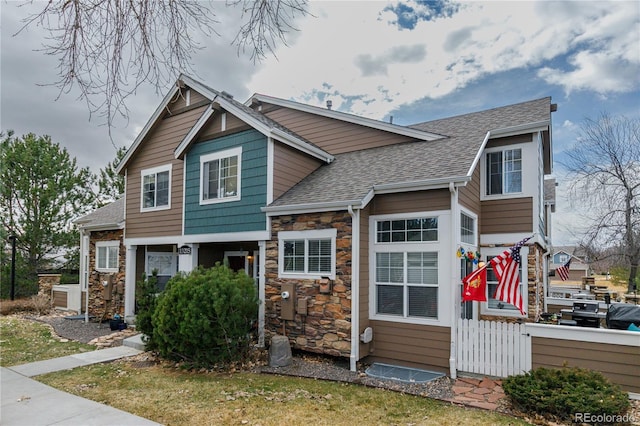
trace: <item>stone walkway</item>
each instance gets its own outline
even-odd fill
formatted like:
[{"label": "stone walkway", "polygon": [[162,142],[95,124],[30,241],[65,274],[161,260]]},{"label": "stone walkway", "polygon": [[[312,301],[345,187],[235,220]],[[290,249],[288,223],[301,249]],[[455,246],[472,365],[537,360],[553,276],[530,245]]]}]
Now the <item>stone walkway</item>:
[{"label": "stone walkway", "polygon": [[486,377],[481,379],[461,377],[463,378],[457,378],[452,388],[454,395],[450,402],[458,403],[474,407],[490,410],[495,410],[499,407],[498,403],[505,395],[501,385],[501,380],[493,380]]}]

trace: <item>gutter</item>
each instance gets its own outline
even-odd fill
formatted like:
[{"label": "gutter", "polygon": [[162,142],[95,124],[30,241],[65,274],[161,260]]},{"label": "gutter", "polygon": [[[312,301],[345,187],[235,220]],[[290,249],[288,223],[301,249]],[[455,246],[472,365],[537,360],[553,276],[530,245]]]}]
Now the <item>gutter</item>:
[{"label": "gutter", "polygon": [[[457,322],[459,317],[460,307],[460,301],[459,280],[457,277],[457,268],[454,260],[451,266],[451,274],[453,293],[453,309],[451,309],[451,316],[450,355],[449,359],[450,375],[452,379],[456,379],[457,375],[457,361],[456,357],[457,353]],[[450,239],[452,247],[452,252],[458,239],[457,234],[459,216],[458,201],[458,192],[452,181],[449,186],[449,190],[451,194],[451,211],[452,213],[450,231],[451,235]]]},{"label": "gutter", "polygon": [[359,358],[359,325],[360,321],[359,316],[359,283],[360,251],[360,210],[355,211],[350,204],[347,209],[352,218],[352,230],[351,234],[352,238],[351,279],[351,337],[350,368],[351,371],[357,371],[357,362]]}]

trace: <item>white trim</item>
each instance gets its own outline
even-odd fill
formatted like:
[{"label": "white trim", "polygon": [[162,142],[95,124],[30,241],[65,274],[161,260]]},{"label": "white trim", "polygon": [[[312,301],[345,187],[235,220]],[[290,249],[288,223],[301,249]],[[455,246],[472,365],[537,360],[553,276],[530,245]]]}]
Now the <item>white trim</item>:
[{"label": "white trim", "polygon": [[360,218],[360,210],[354,210],[350,206],[348,211],[352,219],[352,231],[351,235],[352,245],[351,257],[352,261],[351,268],[351,337],[350,366],[350,371],[357,371],[357,362],[360,358],[359,354],[360,340],[360,293],[359,289],[360,279]]},{"label": "white trim", "polygon": [[223,261],[225,265],[228,265],[228,258],[229,256],[236,257],[244,257],[245,259],[244,270],[249,276],[251,275],[251,271],[249,271],[249,263],[248,261],[249,251],[244,250],[246,251],[224,251],[223,257]]},{"label": "white trim", "polygon": [[258,339],[258,347],[265,347],[265,307],[266,279],[265,275],[266,257],[266,241],[258,241],[259,253],[259,260],[258,293],[258,297],[260,302],[259,306],[258,321],[259,338]]},{"label": "white trim", "polygon": [[257,231],[219,233],[205,234],[181,235],[160,237],[151,237],[125,238],[125,245],[164,245],[168,244],[180,246],[184,244],[197,243],[220,242],[232,242],[253,241],[270,240],[271,235],[269,230]]},{"label": "white trim", "polygon": [[288,108],[342,121],[392,133],[407,136],[421,140],[430,141],[445,138],[445,136],[408,127],[395,125],[381,121],[358,116],[341,112],[299,103],[260,94],[255,94],[244,104],[248,106],[254,101],[267,103],[282,106]]},{"label": "white trim", "polygon": [[[374,215],[369,217],[369,301],[369,320],[376,320],[414,324],[445,326],[451,326],[449,314],[452,306],[452,291],[449,284],[449,276],[452,270],[451,261],[446,254],[451,243],[447,234],[451,226],[451,212],[447,210],[437,210],[396,214]],[[409,317],[377,313],[376,270],[376,252],[399,252],[403,253],[416,251],[433,252],[438,253],[438,282],[437,286],[432,285],[428,287],[438,289],[437,318]],[[424,218],[425,217],[434,217],[438,219],[438,237],[436,241],[416,242],[388,242],[378,243],[376,236],[377,232],[376,223],[381,220]],[[402,283],[403,288],[407,287],[408,283]]]},{"label": "white trim", "polygon": [[189,89],[188,88],[185,92],[185,106],[190,106],[191,104],[191,90]]},{"label": "white trim", "polygon": [[479,162],[484,155],[484,149],[485,149],[489,139],[491,136],[491,131],[488,131],[486,134],[484,139],[470,167],[468,173],[467,171],[467,175],[470,179],[472,177],[473,173]]},{"label": "white trim", "polygon": [[460,215],[463,214],[469,217],[474,220],[474,242],[472,243],[462,242],[462,225],[461,220],[459,224],[459,229],[457,241],[460,245],[465,245],[473,248],[477,250],[479,242],[479,238],[478,215],[458,203],[456,204]]},{"label": "white trim", "polygon": [[534,122],[513,126],[491,130],[491,137],[494,138],[511,136],[516,135],[520,135],[526,133],[534,133],[542,131],[549,130],[550,120],[544,120],[542,121]]},{"label": "white trim", "polygon": [[384,184],[373,185],[376,194],[394,193],[399,192],[419,191],[437,189],[449,188],[450,184],[452,183],[460,185],[466,185],[472,178],[468,176],[461,176],[457,177],[452,177],[432,179],[428,179],[420,181],[412,181]]},{"label": "white trim", "polygon": [[186,149],[202,128],[208,121],[215,111],[211,104],[202,114],[196,122],[191,128],[174,151],[174,157],[177,159],[181,157]]},{"label": "white trim", "polygon": [[[148,212],[166,210],[171,209],[172,187],[172,164],[163,165],[141,170],[140,175],[140,212]],[[152,174],[156,176],[156,195],[157,193],[157,174],[162,173],[167,171],[169,172],[168,187],[168,194],[167,205],[150,207],[144,207],[144,177]],[[154,201],[157,205],[157,201]]]},{"label": "white trim", "polygon": [[[111,240],[109,241],[97,241],[95,245],[96,246],[94,264],[95,270],[100,272],[107,273],[119,272],[119,264],[120,244],[120,240]],[[109,248],[112,248],[115,247],[117,251],[116,258],[116,267],[114,268],[112,267],[100,268],[98,264],[99,257],[98,252],[100,248],[107,248],[106,258],[107,266],[109,262]]]},{"label": "white trim", "polygon": [[[457,379],[457,355],[459,342],[457,338],[458,331],[457,330],[461,309],[461,305],[459,269],[459,262],[453,261],[451,267],[451,288],[453,288],[450,324],[451,328],[449,365],[450,375],[453,379]],[[461,235],[460,220],[461,207],[459,203],[459,192],[455,186],[451,184],[449,189],[450,193],[450,206],[451,210],[450,233],[450,245],[455,243]],[[449,252],[453,253],[455,245],[450,247]]]},{"label": "white trim", "polygon": [[137,246],[126,244],[126,256],[125,279],[125,319],[129,320],[133,318],[135,314],[135,298],[136,276],[136,271],[137,267],[136,263],[137,257]]},{"label": "white trim", "polygon": [[273,138],[267,138],[267,185],[266,202],[266,206],[273,202],[274,196],[274,181],[275,159],[275,146]]},{"label": "white trim", "polygon": [[638,331],[617,330],[596,328],[584,327],[566,326],[547,324],[525,323],[527,333],[534,337],[550,338],[595,343],[622,345],[636,347],[640,347],[640,340]]},{"label": "white trim", "polygon": [[[337,228],[330,228],[328,229],[297,231],[282,231],[278,232],[278,278],[285,279],[319,279],[323,277],[328,277],[335,280],[336,274],[336,248]],[[284,246],[285,240],[305,240],[305,270],[307,270],[308,254],[308,240],[330,239],[331,243],[331,271],[327,272],[284,272]]]},{"label": "white trim", "polygon": [[[242,161],[242,146],[206,154],[200,156],[200,165],[199,172],[200,176],[199,195],[199,205],[206,205],[237,201],[241,200],[241,187],[242,181],[241,177]],[[203,172],[205,163],[232,157],[237,157],[237,188],[236,195],[219,198],[204,199],[204,186],[205,182]],[[219,188],[215,190],[217,192]]]},{"label": "white trim", "polygon": [[220,131],[222,132],[226,131],[226,119],[227,115],[226,112],[222,112],[221,117],[221,124]]}]

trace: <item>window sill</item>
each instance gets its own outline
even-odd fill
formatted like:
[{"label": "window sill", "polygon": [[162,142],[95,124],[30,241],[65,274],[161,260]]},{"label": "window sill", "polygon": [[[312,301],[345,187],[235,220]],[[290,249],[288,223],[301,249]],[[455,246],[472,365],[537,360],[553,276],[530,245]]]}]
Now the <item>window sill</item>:
[{"label": "window sill", "polygon": [[171,209],[171,206],[169,204],[168,206],[164,206],[151,208],[141,208],[140,211],[142,213],[150,212],[167,210]]},{"label": "window sill", "polygon": [[100,273],[118,273],[120,269],[116,268],[97,268],[94,270]]},{"label": "window sill", "polygon": [[278,277],[280,279],[299,279],[318,280],[324,278],[328,278],[335,281],[335,273],[287,273],[279,272]]},{"label": "window sill", "polygon": [[407,317],[407,318],[399,316],[389,315],[375,314],[370,315],[370,320],[375,321],[380,321],[401,323],[410,324],[422,325],[443,326],[449,326],[446,324],[442,321],[434,318],[430,319],[429,318]]},{"label": "window sill", "polygon": [[207,205],[224,203],[236,201],[240,201],[242,197],[238,196],[235,196],[231,197],[227,197],[216,199],[211,199],[207,200],[201,199],[199,204],[202,205]]}]

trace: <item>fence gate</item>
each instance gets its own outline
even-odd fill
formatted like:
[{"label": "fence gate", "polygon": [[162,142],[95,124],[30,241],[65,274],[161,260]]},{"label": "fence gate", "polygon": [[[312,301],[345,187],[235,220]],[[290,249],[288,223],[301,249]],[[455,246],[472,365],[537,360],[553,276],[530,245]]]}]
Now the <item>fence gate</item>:
[{"label": "fence gate", "polygon": [[456,367],[458,371],[480,374],[497,377],[504,377],[523,373],[529,369],[531,356],[531,350],[530,343],[527,338],[524,324],[511,323],[492,321],[459,319],[457,330],[457,360]]}]

